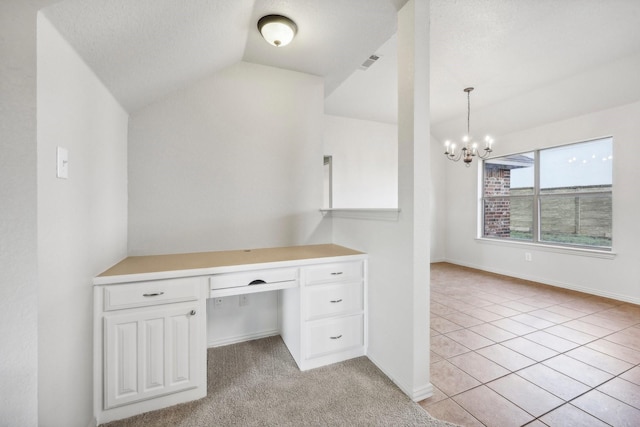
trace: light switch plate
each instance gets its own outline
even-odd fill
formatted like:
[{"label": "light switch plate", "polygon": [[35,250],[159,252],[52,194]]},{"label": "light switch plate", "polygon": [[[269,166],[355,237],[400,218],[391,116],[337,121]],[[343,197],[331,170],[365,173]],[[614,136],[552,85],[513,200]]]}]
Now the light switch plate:
[{"label": "light switch plate", "polygon": [[68,179],[68,149],[61,147],[57,147],[57,178]]}]

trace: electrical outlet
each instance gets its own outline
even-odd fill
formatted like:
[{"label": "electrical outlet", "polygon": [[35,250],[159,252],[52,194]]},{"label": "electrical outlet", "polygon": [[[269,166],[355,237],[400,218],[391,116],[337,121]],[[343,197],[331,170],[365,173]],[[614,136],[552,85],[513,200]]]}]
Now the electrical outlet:
[{"label": "electrical outlet", "polygon": [[528,262],[532,261],[532,254],[529,252],[525,252],[525,261],[529,261]]},{"label": "electrical outlet", "polygon": [[245,294],[239,296],[239,306],[245,306],[249,305],[249,295]]},{"label": "electrical outlet", "polygon": [[217,297],[215,298],[214,299],[214,308],[218,309],[223,307],[224,299],[221,297]]}]

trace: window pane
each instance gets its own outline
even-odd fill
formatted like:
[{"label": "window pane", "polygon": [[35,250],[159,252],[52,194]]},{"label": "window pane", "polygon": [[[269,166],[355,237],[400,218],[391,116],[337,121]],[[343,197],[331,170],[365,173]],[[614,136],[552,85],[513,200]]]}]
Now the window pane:
[{"label": "window pane", "polygon": [[579,194],[572,196],[543,196],[540,200],[540,218],[541,234],[540,239],[545,242],[588,246],[611,247],[612,202],[611,193],[603,195]]},{"label": "window pane", "polygon": [[592,191],[610,190],[612,183],[612,138],[597,140],[550,149],[542,150],[540,154],[540,188],[542,194],[570,189],[580,189],[581,192]]},{"label": "window pane", "polygon": [[484,221],[483,234],[484,237],[488,237],[505,238],[523,240],[532,240],[533,236],[532,232],[533,228],[533,196],[529,197],[499,197],[484,199],[483,214]]},{"label": "window pane", "polygon": [[534,167],[534,152],[489,159],[484,162],[484,181],[483,185],[484,203],[484,213],[483,236],[524,240],[532,240],[533,219]]},{"label": "window pane", "polygon": [[525,195],[533,194],[534,182],[534,152],[507,156],[486,160],[484,163],[484,196],[490,196],[519,195]]}]

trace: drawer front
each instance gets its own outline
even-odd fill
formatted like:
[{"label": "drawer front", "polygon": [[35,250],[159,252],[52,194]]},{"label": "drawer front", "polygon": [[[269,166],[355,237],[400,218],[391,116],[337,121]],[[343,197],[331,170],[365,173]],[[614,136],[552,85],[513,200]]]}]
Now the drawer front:
[{"label": "drawer front", "polygon": [[332,263],[309,267],[305,269],[306,278],[305,283],[310,284],[320,283],[332,281],[346,281],[358,279],[362,279],[363,275],[363,261],[354,261],[356,262]]},{"label": "drawer front", "polygon": [[209,277],[210,289],[220,289],[244,286],[248,285],[254,281],[260,281],[266,283],[275,283],[293,281],[297,280],[297,269],[268,269],[266,270],[257,270],[238,273],[233,273],[214,275]]},{"label": "drawer front", "polygon": [[334,319],[310,322],[307,322],[307,358],[311,358],[337,352],[364,345],[363,320],[363,315],[357,315]]},{"label": "drawer front", "polygon": [[196,278],[161,280],[118,285],[104,286],[104,310],[107,311],[179,302],[197,300],[200,293],[198,287],[201,282]]},{"label": "drawer front", "polygon": [[307,311],[306,319],[308,320],[323,317],[344,314],[363,312],[363,285],[361,280],[356,282],[342,283],[313,286],[308,287],[305,291],[305,296]]}]

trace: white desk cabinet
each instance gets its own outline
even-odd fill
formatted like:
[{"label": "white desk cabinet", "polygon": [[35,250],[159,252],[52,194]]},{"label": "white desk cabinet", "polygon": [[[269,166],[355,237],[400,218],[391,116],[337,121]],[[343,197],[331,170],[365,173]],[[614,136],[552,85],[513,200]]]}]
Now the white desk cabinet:
[{"label": "white desk cabinet", "polygon": [[306,370],[360,356],[366,354],[366,260],[324,263],[305,266],[300,269],[300,288],[283,290],[281,296],[283,301],[282,308],[281,334],[292,355],[301,370]]},{"label": "white desk cabinet", "polygon": [[94,279],[94,413],[99,424],[201,398],[207,395],[206,299],[259,292],[279,291],[279,327],[282,338],[302,371],[366,354],[367,336],[366,284],[367,254],[335,245],[328,244],[281,248],[137,257],[127,258]]},{"label": "white desk cabinet", "polygon": [[104,353],[105,395],[105,410],[119,406],[196,387],[199,373],[197,359],[198,355],[197,338],[200,327],[196,316],[204,317],[196,304],[174,304],[142,310],[126,310],[121,313],[104,315],[105,346]]},{"label": "white desk cabinet", "polygon": [[187,278],[107,285],[95,288],[96,326],[96,370],[103,375],[96,375],[96,409],[100,423],[206,396],[206,309],[204,291],[207,282],[201,278]]}]

